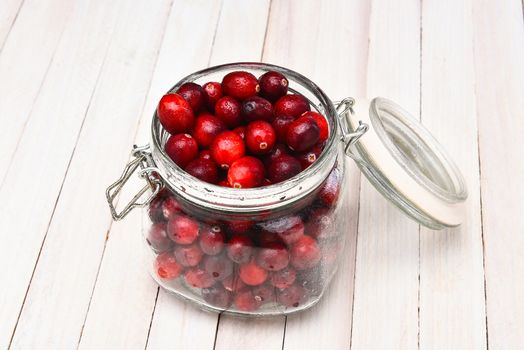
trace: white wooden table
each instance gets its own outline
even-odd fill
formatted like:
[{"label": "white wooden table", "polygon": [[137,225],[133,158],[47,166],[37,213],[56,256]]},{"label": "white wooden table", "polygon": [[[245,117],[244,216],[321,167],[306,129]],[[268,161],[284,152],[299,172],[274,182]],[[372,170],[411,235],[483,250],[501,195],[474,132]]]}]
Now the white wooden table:
[{"label": "white wooden table", "polygon": [[[329,0],[215,0],[0,0],[0,349],[330,349],[524,349],[524,26],[521,0]],[[112,223],[104,195],[105,187],[119,176],[133,143],[147,143],[150,117],[160,96],[181,77],[206,66],[235,61],[265,61],[285,66],[311,77],[334,99],[349,96],[388,96],[418,116],[454,156],[466,178],[470,193],[464,225],[454,230],[432,231],[417,225],[385,201],[353,166],[350,176],[352,226],[342,268],[325,298],[313,311],[293,316],[259,320],[238,319],[201,312],[159,290],[147,273],[140,257],[139,212],[132,213],[124,222]]]}]

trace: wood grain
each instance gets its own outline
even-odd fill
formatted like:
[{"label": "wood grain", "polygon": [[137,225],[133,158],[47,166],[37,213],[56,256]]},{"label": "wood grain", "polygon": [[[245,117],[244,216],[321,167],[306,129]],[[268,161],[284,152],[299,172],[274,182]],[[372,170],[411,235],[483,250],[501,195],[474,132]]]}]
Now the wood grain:
[{"label": "wood grain", "polygon": [[0,52],[1,52],[6,39],[8,36],[14,24],[24,1],[22,0],[5,0],[0,3]]}]

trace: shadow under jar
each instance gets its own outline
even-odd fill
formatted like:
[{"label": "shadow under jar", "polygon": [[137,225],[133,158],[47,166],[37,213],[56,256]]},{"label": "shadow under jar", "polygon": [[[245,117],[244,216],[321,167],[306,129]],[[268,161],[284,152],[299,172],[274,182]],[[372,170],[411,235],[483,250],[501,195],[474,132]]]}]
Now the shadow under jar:
[{"label": "shadow under jar", "polygon": [[[147,261],[151,275],[164,289],[205,309],[239,315],[255,316],[288,314],[309,308],[319,301],[336,272],[349,230],[348,192],[345,167],[347,156],[353,158],[367,177],[379,191],[412,218],[429,227],[440,228],[460,225],[462,206],[467,194],[461,174],[439,145],[419,123],[391,101],[377,98],[370,102],[356,103],[350,98],[334,104],[321,89],[306,77],[285,68],[261,63],[235,63],[210,68],[191,74],[176,84],[169,92],[174,92],[185,82],[205,83],[209,81],[219,81],[229,72],[243,70],[259,76],[268,71],[279,71],[289,80],[289,92],[301,94],[309,100],[311,109],[324,115],[329,124],[329,136],[322,153],[311,166],[285,182],[253,189],[236,189],[217,186],[198,180],[173,163],[163,149],[169,135],[162,127],[155,112],[152,123],[152,139],[150,145],[133,149],[134,159],[128,165],[121,178],[111,186],[106,193],[114,219],[122,219],[133,207],[144,207],[143,232]],[[119,214],[113,205],[115,198],[131,175],[136,172],[148,183]]]}]

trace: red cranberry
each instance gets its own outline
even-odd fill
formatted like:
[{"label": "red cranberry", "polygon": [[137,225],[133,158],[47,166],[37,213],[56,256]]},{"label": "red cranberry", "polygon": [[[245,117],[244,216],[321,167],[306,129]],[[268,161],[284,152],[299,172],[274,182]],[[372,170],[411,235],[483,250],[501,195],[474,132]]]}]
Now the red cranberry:
[{"label": "red cranberry", "polygon": [[255,263],[255,261],[251,261],[251,262],[241,265],[239,270],[239,274],[240,278],[244,283],[248,285],[253,286],[259,285],[265,282],[268,276],[268,272],[260,266]]},{"label": "red cranberry", "polygon": [[210,255],[214,255],[218,254],[222,251],[224,246],[225,236],[221,228],[217,224],[212,226],[206,226],[201,229],[199,243],[202,250],[205,254]]},{"label": "red cranberry", "polygon": [[239,159],[243,157],[245,153],[245,148],[244,143],[241,137],[237,134],[231,131],[225,131],[218,135],[213,142],[210,148],[213,160],[219,165],[223,168],[228,168],[234,162]]},{"label": "red cranberry", "polygon": [[313,111],[308,111],[310,112],[305,112],[302,116],[310,117],[314,119],[318,126],[320,131],[320,134],[318,142],[320,143],[324,142],[328,139],[329,135],[329,126],[327,121],[325,117],[322,115],[318,113]]},{"label": "red cranberry", "polygon": [[251,122],[257,120],[262,120],[270,122],[274,119],[274,113],[272,104],[267,100],[261,97],[257,96],[253,96],[243,101],[241,109],[243,116],[247,122]]},{"label": "red cranberry", "polygon": [[162,205],[164,200],[163,196],[158,195],[150,202],[149,207],[148,213],[150,218],[153,223],[157,223],[165,221],[164,220],[164,218],[162,210]]},{"label": "red cranberry", "polygon": [[261,305],[269,302],[275,301],[276,297],[274,289],[270,286],[266,284],[262,284],[254,287],[252,287],[252,292],[256,300],[260,301]]},{"label": "red cranberry", "polygon": [[226,221],[226,224],[227,228],[232,234],[239,235],[248,233],[252,228],[254,224],[254,222],[249,220],[229,220],[231,221]]},{"label": "red cranberry", "polygon": [[272,125],[276,133],[278,141],[282,143],[285,143],[287,138],[287,131],[289,127],[293,122],[296,118],[289,116],[281,116],[277,117],[273,120]]},{"label": "red cranberry", "polygon": [[240,126],[236,128],[231,131],[237,133],[244,141],[246,132],[246,127],[244,126]]},{"label": "red cranberry", "polygon": [[308,220],[305,226],[305,231],[311,236],[317,239],[322,239],[331,237],[334,233],[334,228],[332,216],[333,214],[329,209],[325,208],[315,208],[309,212],[308,216]]},{"label": "red cranberry", "polygon": [[332,207],[336,202],[339,196],[340,190],[341,176],[338,170],[334,169],[328,176],[321,188],[318,194],[318,199],[319,197],[321,203],[328,207]]},{"label": "red cranberry", "polygon": [[285,76],[278,72],[273,71],[269,71],[264,74],[259,78],[260,90],[260,94],[267,99],[271,101],[276,101],[281,97],[287,94],[288,88],[288,81]]},{"label": "red cranberry", "polygon": [[162,213],[165,220],[169,220],[175,216],[183,213],[183,211],[179,203],[173,196],[169,196],[163,201],[162,208]]},{"label": "red cranberry", "polygon": [[247,288],[237,292],[234,298],[234,304],[237,309],[241,311],[245,311],[249,312],[257,310],[262,304],[260,300],[254,295],[250,289]]},{"label": "red cranberry", "polygon": [[180,86],[177,92],[182,97],[188,102],[192,109],[195,113],[199,112],[204,106],[206,96],[204,91],[201,86],[193,82],[187,82]]},{"label": "red cranberry", "polygon": [[177,246],[174,250],[174,255],[177,261],[182,265],[186,267],[192,267],[198,265],[202,259],[203,254],[200,248],[195,244],[188,246]]},{"label": "red cranberry", "polygon": [[280,218],[265,222],[260,224],[263,231],[272,233],[277,234],[284,243],[289,245],[294,243],[298,241],[304,234],[304,224],[302,220],[299,216],[285,216]]},{"label": "red cranberry", "polygon": [[253,153],[258,155],[263,154],[269,153],[275,144],[276,140],[276,135],[275,131],[272,126],[268,123],[264,121],[259,120],[251,122],[247,127],[245,140],[247,148]]},{"label": "red cranberry", "polygon": [[237,235],[232,237],[228,243],[227,250],[227,257],[234,262],[241,264],[248,262],[251,258],[253,254],[253,242],[246,236],[241,235]]},{"label": "red cranberry", "polygon": [[169,138],[165,146],[165,150],[169,157],[179,166],[183,168],[192,160],[198,156],[198,147],[197,143],[193,137],[188,134],[177,134]]},{"label": "red cranberry", "polygon": [[242,281],[241,281],[237,275],[233,274],[228,277],[222,281],[222,284],[227,291],[234,292],[239,291],[247,287],[246,286]]},{"label": "red cranberry", "polygon": [[161,278],[165,280],[171,280],[177,278],[182,272],[183,268],[176,260],[174,256],[171,252],[164,252],[156,257],[155,264],[155,268],[157,275]]},{"label": "red cranberry", "polygon": [[282,244],[283,242],[281,238],[275,233],[266,231],[262,231],[256,234],[256,240],[259,246],[265,246],[270,245],[274,243]]},{"label": "red cranberry", "polygon": [[218,100],[215,106],[215,116],[223,121],[228,127],[232,128],[238,126],[242,122],[241,113],[241,106],[239,102],[233,98],[229,96],[225,96]]},{"label": "red cranberry", "polygon": [[321,256],[321,252],[316,242],[312,237],[308,236],[302,236],[294,243],[290,250],[291,260],[292,265],[296,268],[300,270],[308,269],[314,267],[319,263]]},{"label": "red cranberry", "polygon": [[277,271],[283,269],[288,265],[289,261],[289,256],[288,252],[286,248],[283,244],[279,243],[272,243],[265,246],[259,249],[256,260],[257,264],[267,270],[272,271]]},{"label": "red cranberry", "polygon": [[265,175],[265,169],[263,163],[257,158],[249,156],[246,156],[235,161],[228,170],[228,181],[232,188],[248,188],[259,187],[263,182]]},{"label": "red cranberry", "polygon": [[183,97],[177,94],[167,94],[162,97],[157,108],[157,114],[160,122],[166,131],[171,134],[186,133],[192,129],[194,121],[194,115],[190,105]]},{"label": "red cranberry", "polygon": [[268,169],[268,176],[272,183],[278,183],[286,180],[296,175],[302,171],[302,167],[299,161],[295,158],[289,155],[284,154],[271,162]]},{"label": "red cranberry", "polygon": [[230,276],[233,272],[233,264],[230,260],[223,256],[207,256],[204,261],[203,265],[205,271],[209,273],[216,281],[221,281]]},{"label": "red cranberry", "polygon": [[310,110],[310,106],[308,100],[304,96],[300,95],[284,95],[274,104],[275,117],[286,116],[296,118],[306,112]]},{"label": "red cranberry", "polygon": [[279,289],[287,288],[295,282],[296,278],[296,272],[293,268],[289,267],[284,269],[277,271],[271,273],[270,280],[271,285]]},{"label": "red cranberry", "polygon": [[220,119],[208,113],[205,113],[200,115],[196,118],[194,128],[192,134],[198,145],[202,148],[208,148],[212,143],[215,137],[219,134],[226,129],[225,123]]},{"label": "red cranberry", "polygon": [[232,293],[228,291],[221,286],[216,286],[216,285],[210,288],[206,288],[202,289],[202,296],[205,301],[215,307],[223,309],[229,308],[232,302],[233,298]]},{"label": "red cranberry", "polygon": [[307,168],[317,160],[322,152],[322,148],[320,146],[316,145],[309,150],[305,152],[298,154],[297,157],[299,160],[301,164],[303,169]]},{"label": "red cranberry", "polygon": [[201,180],[215,185],[218,181],[218,171],[216,165],[212,160],[197,158],[192,161],[186,166],[185,171],[191,175]]},{"label": "red cranberry", "polygon": [[209,273],[202,269],[198,267],[194,267],[188,270],[187,270],[184,276],[186,283],[191,286],[195,288],[208,288],[214,285],[215,281]]},{"label": "red cranberry", "polygon": [[269,167],[272,161],[273,161],[278,158],[282,155],[284,154],[289,155],[289,150],[286,145],[280,144],[276,144],[273,148],[268,154],[263,157],[263,161],[266,167]]},{"label": "red cranberry", "polygon": [[320,130],[317,124],[313,118],[306,116],[302,116],[297,119],[288,127],[287,134],[286,142],[289,147],[293,150],[300,152],[306,151],[318,142],[320,135]]},{"label": "red cranberry", "polygon": [[156,223],[151,226],[147,239],[148,244],[152,247],[155,252],[159,253],[168,250],[172,247],[173,243],[169,238],[167,234],[167,228],[165,223]]},{"label": "red cranberry", "polygon": [[198,156],[200,158],[205,159],[212,160],[212,158],[210,150],[206,149],[201,151],[200,152]]},{"label": "red cranberry", "polygon": [[229,182],[225,179],[221,180],[217,183],[217,185],[222,187],[226,187],[230,188],[231,186],[230,187]]},{"label": "red cranberry", "polygon": [[192,243],[197,239],[199,232],[199,224],[194,220],[186,216],[182,215],[177,215],[171,219],[168,223],[168,233],[170,238],[176,243],[184,245],[188,245]]},{"label": "red cranberry", "polygon": [[211,110],[214,110],[215,105],[218,100],[223,96],[221,84],[217,82],[209,82],[205,84],[202,87],[205,93],[207,107]]},{"label": "red cranberry", "polygon": [[279,291],[277,297],[278,301],[283,305],[290,307],[297,307],[301,305],[305,302],[306,296],[306,290],[301,286],[296,284],[284,289]]},{"label": "red cranberry", "polygon": [[260,91],[260,87],[258,81],[254,75],[248,72],[242,71],[236,71],[227,74],[223,78],[222,83],[222,87],[224,94],[242,100],[255,95]]}]

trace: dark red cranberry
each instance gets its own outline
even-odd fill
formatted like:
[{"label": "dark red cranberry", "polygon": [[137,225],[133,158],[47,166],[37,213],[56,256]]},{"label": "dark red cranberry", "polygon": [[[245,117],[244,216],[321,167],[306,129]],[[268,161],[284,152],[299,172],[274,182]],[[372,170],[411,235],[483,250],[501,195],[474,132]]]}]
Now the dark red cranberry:
[{"label": "dark red cranberry", "polygon": [[246,127],[244,126],[239,126],[232,130],[232,131],[236,133],[244,140],[245,138],[246,131]]},{"label": "dark red cranberry", "polygon": [[185,171],[191,175],[201,180],[215,185],[218,181],[218,170],[215,163],[211,160],[201,158],[197,158],[192,161],[186,166]]},{"label": "dark red cranberry", "polygon": [[166,197],[162,204],[162,213],[165,220],[169,220],[175,216],[183,213],[183,211],[179,203],[173,196]]},{"label": "dark red cranberry", "polygon": [[270,122],[274,119],[274,113],[272,104],[267,100],[261,97],[257,96],[253,96],[249,98],[244,100],[242,104],[241,111],[242,115],[248,123],[257,120],[262,120]]},{"label": "dark red cranberry", "polygon": [[233,298],[232,293],[221,286],[217,285],[210,288],[206,288],[202,289],[202,296],[205,301],[215,307],[222,309],[227,309],[232,304]]},{"label": "dark red cranberry", "polygon": [[230,186],[228,181],[226,180],[228,179],[222,179],[224,180],[220,180],[217,184],[217,185],[222,187],[226,187],[230,188],[232,186]]},{"label": "dark red cranberry", "polygon": [[210,150],[206,149],[201,151],[200,152],[198,156],[200,158],[205,159],[212,160],[212,158]]},{"label": "dark red cranberry", "polygon": [[265,178],[262,184],[262,186],[268,186],[273,184],[269,179]]},{"label": "dark red cranberry", "polygon": [[167,228],[165,223],[156,223],[151,226],[147,239],[148,244],[152,247],[155,252],[159,253],[168,250],[172,247],[173,243],[169,238],[167,234]]},{"label": "dark red cranberry", "polygon": [[253,242],[246,236],[241,235],[233,236],[227,244],[227,255],[232,261],[240,264],[247,263],[251,258],[253,254]]},{"label": "dark red cranberry", "polygon": [[208,107],[210,110],[214,110],[215,105],[218,100],[223,96],[221,84],[218,82],[209,82],[205,84],[202,87],[205,93],[206,99],[206,103]]},{"label": "dark red cranberry", "polygon": [[176,259],[182,266],[189,267],[197,266],[200,262],[202,260],[203,254],[201,250],[198,245],[194,244],[187,246],[177,246],[174,250],[174,255]]},{"label": "dark red cranberry", "polygon": [[281,240],[286,244],[290,245],[298,241],[304,234],[304,224],[302,220],[299,216],[291,215],[290,216],[286,216],[276,219],[264,222],[260,224],[261,230],[267,232],[272,233],[278,235]]},{"label": "dark red cranberry", "polygon": [[273,71],[269,71],[264,74],[259,78],[260,90],[260,94],[267,99],[273,102],[277,100],[281,97],[287,94],[288,88],[288,81],[286,77],[280,73]]},{"label": "dark red cranberry", "polygon": [[278,142],[285,143],[287,139],[287,131],[290,125],[294,122],[295,118],[290,116],[280,116],[278,117],[277,117],[273,120],[272,125],[276,133]]},{"label": "dark red cranberry", "polygon": [[260,120],[254,121],[247,125],[245,139],[247,148],[254,154],[258,155],[265,154],[269,153],[272,149],[276,142],[276,135],[275,131],[271,125],[267,122]]},{"label": "dark red cranberry", "polygon": [[212,144],[210,148],[213,160],[221,167],[227,169],[234,162],[239,159],[243,157],[245,153],[245,149],[244,142],[241,137],[237,134],[231,131],[224,131],[216,137]]},{"label": "dark red cranberry", "polygon": [[167,280],[171,280],[177,278],[182,272],[183,268],[176,260],[174,256],[171,252],[164,252],[156,257],[155,264],[155,269],[158,276],[162,279]]},{"label": "dark red cranberry", "polygon": [[245,234],[249,232],[252,228],[254,224],[254,222],[249,220],[230,220],[225,222],[226,226],[230,233],[237,235]]},{"label": "dark red cranberry", "polygon": [[302,167],[299,161],[295,158],[289,155],[284,154],[271,162],[268,169],[268,177],[272,183],[278,183],[286,180],[296,175],[302,171]]},{"label": "dark red cranberry", "polygon": [[276,299],[275,289],[267,284],[264,284],[253,287],[252,288],[252,292],[255,298],[263,304],[270,302],[277,300]]},{"label": "dark red cranberry", "polygon": [[185,99],[190,105],[194,113],[198,113],[204,107],[206,95],[202,87],[194,82],[187,82],[180,86],[177,93]]},{"label": "dark red cranberry", "polygon": [[228,127],[233,128],[237,126],[242,123],[241,110],[241,104],[237,100],[232,97],[228,96],[224,96],[218,100],[215,106],[215,116],[223,121]]},{"label": "dark red cranberry", "polygon": [[332,217],[334,213],[327,208],[315,208],[308,213],[308,220],[305,226],[305,230],[307,234],[317,239],[322,239],[331,237],[334,233],[334,226]]},{"label": "dark red cranberry", "polygon": [[162,210],[162,205],[164,200],[164,196],[160,196],[158,194],[151,202],[149,205],[148,212],[150,218],[153,223],[159,223],[165,221]]},{"label": "dark red cranberry", "polygon": [[296,278],[296,271],[291,267],[287,267],[287,268],[277,271],[271,273],[270,277],[270,281],[271,285],[278,289],[282,289],[287,288],[295,282]]},{"label": "dark red cranberry", "polygon": [[309,149],[319,141],[320,134],[320,130],[317,124],[313,118],[306,116],[302,116],[297,119],[288,127],[287,134],[286,142],[288,146],[293,150],[299,152],[303,152]]},{"label": "dark red cranberry", "polygon": [[259,285],[265,282],[268,276],[268,272],[260,266],[254,261],[251,261],[247,263],[240,266],[239,270],[239,274],[240,278],[244,283],[248,285],[253,286]]},{"label": "dark red cranberry", "polygon": [[318,113],[313,111],[308,111],[310,112],[305,112],[302,116],[310,117],[314,119],[318,126],[320,131],[320,134],[318,142],[320,143],[324,142],[328,139],[329,135],[329,126],[327,121],[325,117],[322,115]]},{"label": "dark red cranberry", "polygon": [[293,94],[283,96],[275,103],[274,108],[275,116],[277,117],[286,116],[290,117],[297,118],[305,112],[310,111],[310,106],[308,100],[304,96],[300,95],[291,95]]},{"label": "dark red cranberry", "polygon": [[237,71],[226,74],[223,78],[222,83],[223,94],[242,100],[255,95],[260,91],[260,87],[258,81],[254,75],[248,72],[244,71]]},{"label": "dark red cranberry", "polygon": [[215,137],[219,134],[226,129],[225,123],[220,119],[208,113],[203,113],[196,118],[194,128],[192,134],[193,137],[196,141],[200,148],[208,148],[212,143]]},{"label": "dark red cranberry", "polygon": [[286,145],[280,144],[276,144],[273,148],[268,154],[263,157],[263,161],[266,167],[269,167],[272,161],[273,161],[278,158],[282,155],[284,154],[289,155],[289,150]]},{"label": "dark red cranberry", "polygon": [[225,236],[220,226],[216,225],[202,227],[200,233],[200,237],[199,241],[200,247],[205,254],[210,255],[217,255],[222,251],[224,246]]},{"label": "dark red cranberry", "polygon": [[257,158],[249,156],[246,156],[235,161],[228,170],[228,181],[231,187],[239,189],[240,188],[250,188],[259,187],[262,183],[265,177],[265,169],[263,163]]},{"label": "dark red cranberry", "polygon": [[289,307],[297,307],[303,304],[306,300],[306,295],[307,291],[300,285],[295,284],[289,287],[279,291],[278,290],[277,299],[282,305]]},{"label": "dark red cranberry", "polygon": [[319,145],[315,145],[309,150],[305,152],[301,153],[300,152],[297,156],[301,164],[303,169],[307,168],[317,160],[322,152],[322,148]]},{"label": "dark red cranberry", "polygon": [[282,240],[276,233],[272,232],[265,231],[261,231],[256,234],[256,240],[259,246],[263,246],[270,245],[274,243],[282,244],[283,242]]},{"label": "dark red cranberry", "polygon": [[185,272],[184,277],[187,284],[195,288],[208,288],[214,285],[215,281],[213,277],[206,271],[199,267],[194,267],[190,269]]},{"label": "dark red cranberry", "polygon": [[233,272],[233,262],[228,259],[224,256],[218,255],[220,256],[207,256],[204,261],[203,266],[204,266],[204,270],[208,272],[216,281],[221,281],[225,279],[230,276]]},{"label": "dark red cranberry", "polygon": [[340,191],[341,175],[337,169],[333,169],[326,179],[319,192],[318,197],[321,203],[328,207],[332,207],[336,202],[339,196]]},{"label": "dark red cranberry", "polygon": [[197,238],[199,233],[199,224],[194,220],[186,216],[182,215],[177,215],[168,222],[168,234],[171,239],[175,242],[179,244],[186,245],[192,244]]},{"label": "dark red cranberry", "polygon": [[315,266],[319,263],[321,256],[321,252],[315,239],[309,236],[304,235],[299,238],[292,246],[290,250],[291,260],[292,265],[297,269],[302,270],[311,268]]},{"label": "dark red cranberry", "polygon": [[228,277],[222,281],[222,285],[223,285],[225,289],[231,292],[235,292],[247,288],[247,286],[242,282],[238,276],[238,275],[233,274]]},{"label": "dark red cranberry", "polygon": [[177,134],[169,138],[165,146],[165,150],[168,156],[179,166],[183,168],[192,160],[198,156],[198,146],[196,141],[191,135],[187,134]]},{"label": "dark red cranberry", "polygon": [[160,122],[166,131],[171,134],[186,133],[192,129],[194,122],[194,114],[189,103],[181,96],[177,94],[167,94],[162,97],[157,108],[157,114]]},{"label": "dark red cranberry", "polygon": [[284,244],[278,243],[272,243],[266,245],[259,249],[256,260],[257,264],[263,268],[269,271],[277,271],[283,269],[288,265],[289,261],[289,254]]},{"label": "dark red cranberry", "polygon": [[260,298],[256,298],[251,289],[247,288],[238,291],[235,295],[234,300],[234,304],[237,309],[241,311],[251,312],[256,310],[260,307],[262,303],[261,304]]}]

